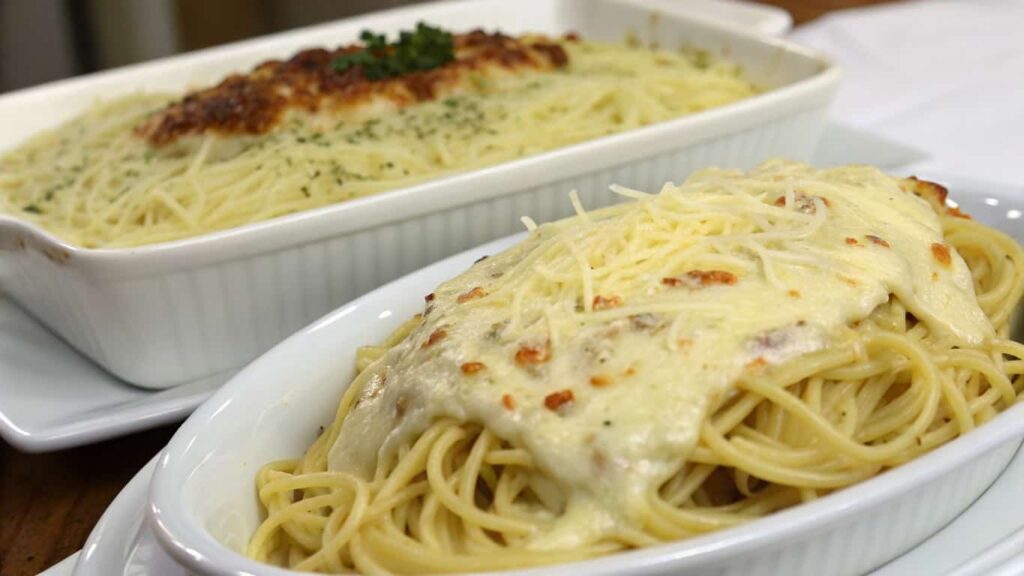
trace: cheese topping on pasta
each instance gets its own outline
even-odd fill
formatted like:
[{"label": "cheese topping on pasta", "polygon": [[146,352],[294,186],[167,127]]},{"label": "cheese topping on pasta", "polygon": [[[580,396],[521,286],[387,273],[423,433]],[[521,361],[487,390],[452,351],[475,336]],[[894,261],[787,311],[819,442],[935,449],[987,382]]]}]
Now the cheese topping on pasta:
[{"label": "cheese topping on pasta", "polygon": [[[317,208],[527,156],[720,106],[755,95],[759,90],[742,78],[737,65],[704,54],[529,35],[517,38],[479,31],[450,36],[425,26],[432,32],[408,37],[407,48],[377,39],[378,49],[359,46],[306,50],[287,60],[265,62],[247,74],[232,75],[218,85],[180,97],[169,94],[137,94],[99,103],[71,122],[35,138],[0,158],[0,211],[34,222],[75,245],[86,247],[129,247],[177,240]],[[448,44],[451,52],[414,52],[422,44],[439,50]]]},{"label": "cheese topping on pasta", "polygon": [[426,311],[356,355],[356,376],[342,395],[334,417],[300,458],[267,463],[255,477],[263,518],[245,549],[249,558],[302,571],[378,574],[475,573],[574,561],[725,529],[831,493],[914,459],[985,423],[1019,401],[1024,389],[1024,345],[1009,339],[1011,314],[1024,292],[1024,250],[1013,239],[947,206],[945,188],[915,179],[896,180],[864,165],[819,170],[797,163],[773,160],[748,174],[709,169],[654,195],[618,188],[632,202],[588,213],[574,196],[578,216],[536,228],[520,245],[480,261],[427,296]]},{"label": "cheese topping on pasta", "polygon": [[938,213],[909,190],[914,186],[864,166],[822,170],[782,161],[766,164],[749,175],[712,169],[654,195],[619,190],[636,201],[541,226],[515,248],[483,260],[430,295],[420,326],[364,373],[361,388],[328,454],[328,469],[368,479],[439,419],[481,423],[503,440],[525,449],[566,500],[547,504],[565,511],[529,539],[528,548],[567,549],[642,526],[649,494],[667,481],[695,449],[706,415],[735,395],[735,382],[757,377],[796,358],[853,345],[863,336],[855,327],[892,298],[937,338],[954,346],[977,346],[996,336],[993,325],[978,304],[971,273],[961,256],[946,243]]}]

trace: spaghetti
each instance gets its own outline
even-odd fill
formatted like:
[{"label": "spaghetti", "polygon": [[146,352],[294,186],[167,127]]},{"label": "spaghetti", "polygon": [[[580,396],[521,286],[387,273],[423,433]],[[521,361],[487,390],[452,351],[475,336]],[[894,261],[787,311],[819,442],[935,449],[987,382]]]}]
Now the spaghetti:
[{"label": "spaghetti", "polygon": [[35,223],[73,244],[93,248],[129,247],[178,240],[355,199],[633,129],[751,97],[757,91],[731,62],[710,59],[704,53],[659,51],[625,45],[474,33],[456,36],[456,59],[438,69],[372,82],[359,75],[359,68],[336,70],[331,65],[355,48],[304,51],[287,62],[267,62],[246,76],[232,76],[219,85],[176,101],[169,95],[136,94],[101,103],[56,130],[41,134],[0,159],[0,211]]},{"label": "spaghetti", "polygon": [[571,561],[727,528],[830,493],[913,459],[978,426],[1016,402],[1024,387],[1024,346],[1009,339],[1010,314],[1024,291],[1024,252],[1012,239],[943,206],[944,191],[925,182],[893,179],[867,166],[817,170],[796,163],[772,162],[747,175],[710,169],[656,195],[619,189],[634,201],[539,227],[520,245],[480,262],[430,295],[424,315],[410,321],[382,344],[359,351],[359,373],[342,398],[335,420],[300,459],[268,464],[257,476],[258,497],[267,515],[249,543],[249,557],[298,570],[371,574],[473,572]]}]

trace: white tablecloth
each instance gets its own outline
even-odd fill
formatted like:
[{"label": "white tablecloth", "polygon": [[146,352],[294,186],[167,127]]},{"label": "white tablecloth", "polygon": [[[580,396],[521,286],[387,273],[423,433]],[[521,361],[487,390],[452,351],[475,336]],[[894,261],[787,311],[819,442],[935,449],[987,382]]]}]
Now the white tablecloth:
[{"label": "white tablecloth", "polygon": [[1024,182],[1024,0],[919,0],[837,12],[796,29],[791,36],[796,42],[819,49],[841,64],[846,74],[843,87],[833,109],[833,116],[851,125],[926,151],[931,158],[915,166],[1007,182]]}]

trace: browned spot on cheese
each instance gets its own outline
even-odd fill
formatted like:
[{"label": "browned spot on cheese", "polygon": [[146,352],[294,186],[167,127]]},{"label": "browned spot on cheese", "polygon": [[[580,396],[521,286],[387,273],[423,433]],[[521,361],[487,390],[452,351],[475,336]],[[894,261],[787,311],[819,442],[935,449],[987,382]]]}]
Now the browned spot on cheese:
[{"label": "browned spot on cheese", "polygon": [[906,192],[910,192],[927,201],[938,215],[945,214],[954,217],[966,219],[973,218],[968,214],[963,212],[957,207],[952,207],[947,204],[948,190],[943,186],[937,183],[919,179],[915,177],[911,177],[900,181],[900,188]]},{"label": "browned spot on cheese", "polygon": [[460,367],[461,373],[468,375],[472,375],[477,373],[486,368],[486,365],[480,362],[473,361],[464,363]]},{"label": "browned spot on cheese", "polygon": [[211,133],[226,135],[242,134],[255,135],[267,133],[280,125],[287,112],[294,110],[310,112],[355,107],[381,97],[400,107],[438,98],[459,88],[473,74],[486,73],[491,70],[552,70],[564,67],[569,58],[561,45],[544,39],[523,39],[477,30],[454,36],[455,60],[433,70],[409,72],[396,77],[377,80],[367,79],[360,65],[337,71],[333,63],[337,58],[364,50],[360,45],[343,46],[332,50],[317,48],[300,51],[286,61],[270,60],[257,65],[250,73],[229,75],[216,86],[191,92],[157,113],[135,129],[136,134],[154,145],[168,144],[184,136]]},{"label": "browned spot on cheese", "polygon": [[931,252],[936,261],[941,265],[948,268],[951,266],[952,261],[950,251],[946,245],[939,243],[931,243]]},{"label": "browned spot on cheese", "polygon": [[527,345],[521,346],[516,353],[515,358],[516,362],[521,365],[534,365],[546,363],[550,360],[551,353],[549,342],[539,346]]},{"label": "browned spot on cheese", "polygon": [[623,304],[621,297],[613,295],[608,297],[598,295],[593,298],[592,306],[593,310],[603,310],[621,307]]},{"label": "browned spot on cheese", "polygon": [[856,238],[850,237],[846,237],[844,242],[848,245],[855,245],[859,244],[859,243]]},{"label": "browned spot on cheese", "polygon": [[447,332],[443,329],[437,329],[432,332],[422,346],[422,348],[426,348],[435,344],[443,339],[447,336]]},{"label": "browned spot on cheese", "polygon": [[476,299],[480,298],[486,295],[486,293],[481,287],[477,286],[467,292],[462,294],[457,297],[457,302],[460,304]]},{"label": "browned spot on cheese", "polygon": [[555,411],[567,404],[574,402],[574,393],[570,390],[566,389],[552,393],[546,396],[544,400],[545,406],[550,410]]},{"label": "browned spot on cheese", "polygon": [[871,242],[882,247],[889,248],[890,244],[885,240],[878,236],[870,234],[864,236]]},{"label": "browned spot on cheese", "polygon": [[502,403],[505,408],[510,411],[515,409],[516,403],[513,397],[509,394],[504,394],[502,397]]},{"label": "browned spot on cheese", "polygon": [[729,272],[720,270],[703,271],[697,270],[687,272],[687,277],[699,280],[700,284],[704,286],[715,284],[722,284],[731,285],[736,283],[737,277],[733,274]]},{"label": "browned spot on cheese", "polygon": [[598,388],[607,386],[611,383],[611,379],[604,375],[593,375],[589,380],[590,385]]},{"label": "browned spot on cheese", "polygon": [[664,319],[653,314],[647,313],[642,314],[632,315],[629,318],[633,329],[648,332],[655,333],[664,327],[665,323]]},{"label": "browned spot on cheese", "polygon": [[971,215],[963,212],[957,207],[947,207],[947,214],[953,217],[971,220],[972,219]]},{"label": "browned spot on cheese", "polygon": [[926,200],[940,213],[946,208],[946,202],[948,195],[948,190],[942,185],[929,181],[918,179],[915,175],[901,181],[900,186],[904,191],[908,191]]},{"label": "browned spot on cheese", "polygon": [[[796,192],[793,197],[793,206],[798,211],[809,214],[815,214],[817,209],[814,200],[816,198],[820,199],[826,208],[831,207],[831,203],[827,198],[818,196],[808,195],[801,192]],[[785,196],[780,196],[772,203],[776,206],[783,207],[787,204]]]},{"label": "browned spot on cheese", "polygon": [[718,284],[731,285],[737,283],[737,277],[733,274],[729,272],[721,270],[690,270],[684,274],[683,278],[675,277],[666,277],[662,279],[662,284],[673,287],[685,286],[690,287],[704,287]]},{"label": "browned spot on cheese", "polygon": [[555,67],[564,67],[568,62],[568,55],[562,47],[556,44],[550,43],[536,43],[531,46],[534,50],[546,55],[549,62]]},{"label": "browned spot on cheese", "polygon": [[711,270],[707,271],[701,270],[691,270],[686,273],[687,278],[697,281],[702,286],[706,286],[716,284],[721,284],[732,285],[736,283],[737,277],[733,274],[729,272],[720,270]]},{"label": "browned spot on cheese", "polygon": [[797,290],[793,289],[789,289],[787,293],[789,297],[795,298],[799,298],[801,297],[801,293]]}]

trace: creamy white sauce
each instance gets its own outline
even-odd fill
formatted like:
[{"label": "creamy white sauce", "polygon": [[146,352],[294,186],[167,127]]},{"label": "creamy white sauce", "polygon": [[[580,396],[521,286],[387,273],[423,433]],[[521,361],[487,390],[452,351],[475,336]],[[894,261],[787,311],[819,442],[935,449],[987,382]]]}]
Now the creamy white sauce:
[{"label": "creamy white sauce", "polygon": [[[865,166],[816,171],[800,164],[775,162],[749,175],[711,170],[637,202],[542,226],[520,245],[482,261],[437,289],[421,326],[377,364],[377,375],[347,419],[329,457],[329,468],[370,476],[379,457],[387,457],[441,416],[487,424],[498,435],[530,451],[538,465],[570,494],[567,511],[536,542],[537,547],[564,547],[588,541],[633,522],[630,502],[664,481],[694,448],[707,408],[745,372],[826,348],[894,294],[932,331],[961,343],[979,343],[994,331],[977,304],[968,268],[951,248],[948,265],[935,258],[933,244],[945,246],[938,217],[924,201],[900,189],[897,181]],[[547,352],[547,361],[528,364],[524,346]],[[552,410],[545,398],[571,392],[573,399]],[[724,272],[703,285],[699,273]],[[463,365],[483,363],[479,371],[467,375]]]}]

